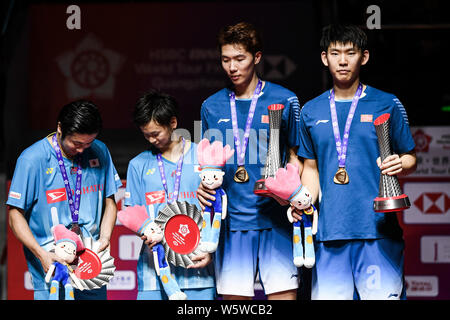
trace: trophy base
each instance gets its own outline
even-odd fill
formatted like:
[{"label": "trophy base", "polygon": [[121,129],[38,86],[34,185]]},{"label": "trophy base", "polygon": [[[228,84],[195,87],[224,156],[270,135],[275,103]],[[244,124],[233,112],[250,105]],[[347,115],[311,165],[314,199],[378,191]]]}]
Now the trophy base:
[{"label": "trophy base", "polygon": [[279,197],[272,193],[266,188],[265,183],[265,179],[260,179],[255,182],[253,193],[259,196],[270,197],[276,200],[280,205],[285,206],[289,204],[289,202]]},{"label": "trophy base", "polygon": [[411,205],[408,196],[405,194],[402,195],[393,197],[379,197],[375,198],[373,203],[374,211],[377,212],[395,212],[402,211],[409,208]]}]

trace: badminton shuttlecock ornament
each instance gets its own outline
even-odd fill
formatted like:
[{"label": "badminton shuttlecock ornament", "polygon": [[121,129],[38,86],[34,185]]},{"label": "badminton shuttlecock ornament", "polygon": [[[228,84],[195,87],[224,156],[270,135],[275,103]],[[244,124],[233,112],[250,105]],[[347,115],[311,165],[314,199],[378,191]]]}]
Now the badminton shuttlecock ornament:
[{"label": "badminton shuttlecock ornament", "polygon": [[[293,223],[292,206],[299,210],[303,213],[301,221],[294,222],[293,227],[293,246],[294,264],[298,267],[304,266],[310,269],[315,263],[315,256],[313,242],[313,236],[317,231],[317,211],[312,204],[312,198],[307,188],[301,184],[298,168],[294,165],[287,163],[286,168],[279,168],[276,172],[275,177],[268,177],[265,181],[265,185],[268,191],[289,202],[291,205],[287,211],[287,215],[290,222]],[[302,236],[301,228],[303,224],[303,236],[304,249],[302,243]]]},{"label": "badminton shuttlecock ornament", "polygon": [[[227,197],[225,192],[222,187],[224,173],[222,169],[228,159],[232,157],[234,152],[229,145],[223,146],[222,142],[214,141],[211,145],[208,139],[202,139],[198,145],[197,150],[197,156],[201,171],[200,176],[202,186],[216,192],[214,201],[209,200],[213,205],[204,207],[203,214],[203,225],[201,235],[201,242],[200,246],[203,251],[212,253],[217,249],[219,238],[221,224],[221,220],[226,219],[227,209]],[[211,215],[213,218],[211,224]]]}]

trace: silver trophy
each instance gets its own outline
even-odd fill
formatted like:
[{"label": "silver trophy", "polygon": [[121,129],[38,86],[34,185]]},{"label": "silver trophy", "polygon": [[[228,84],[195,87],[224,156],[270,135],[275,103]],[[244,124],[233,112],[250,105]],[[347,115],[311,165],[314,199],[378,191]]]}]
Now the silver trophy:
[{"label": "silver trophy", "polygon": [[269,114],[269,126],[270,130],[269,137],[269,143],[264,171],[264,175],[258,180],[256,182],[254,186],[254,194],[261,196],[273,198],[282,205],[287,205],[289,202],[275,195],[268,190],[265,185],[265,180],[269,177],[275,177],[277,170],[281,167],[280,148],[280,132],[282,116],[284,105],[280,104],[273,104],[268,106]]},{"label": "silver trophy", "polygon": [[[408,196],[403,193],[396,175],[391,176],[385,174],[381,174],[380,179],[378,197],[375,198],[373,203],[374,211],[379,212],[397,212],[410,208],[410,202]],[[389,133],[390,129],[390,114],[386,113],[377,118],[374,122],[377,136],[381,162],[388,156],[393,154],[392,151],[390,135]]]},{"label": "silver trophy", "polygon": [[[75,282],[73,287],[82,290],[89,290],[101,288],[102,286],[107,285],[114,276],[116,268],[114,264],[114,258],[110,254],[109,247],[101,252],[97,252],[100,245],[100,241],[96,241],[91,238],[86,237],[82,239],[85,249],[85,254],[95,260],[99,261],[101,268],[99,271],[95,272],[90,277],[92,264],[90,261],[79,261],[78,266],[76,266],[75,273],[79,278],[82,287],[78,287]],[[82,275],[79,274],[80,269],[82,269]]]},{"label": "silver trophy", "polygon": [[[190,259],[200,253],[198,242],[200,238],[200,232],[202,228],[203,222],[201,211],[196,205],[183,201],[175,201],[168,204],[158,212],[158,216],[155,218],[155,222],[164,230],[164,236],[161,243],[163,245],[166,257],[169,262],[176,266],[186,267],[195,263]],[[185,235],[195,236],[191,239],[186,238],[184,239],[180,239],[183,235],[183,230],[179,229],[179,225],[184,226],[184,223],[179,224],[174,231],[180,233],[177,237],[182,242],[170,242],[167,226],[171,219],[181,216],[184,216],[188,222],[192,220],[192,224],[194,228],[190,227]],[[181,253],[177,246],[181,248],[185,243],[185,241],[193,242],[189,253]]]}]

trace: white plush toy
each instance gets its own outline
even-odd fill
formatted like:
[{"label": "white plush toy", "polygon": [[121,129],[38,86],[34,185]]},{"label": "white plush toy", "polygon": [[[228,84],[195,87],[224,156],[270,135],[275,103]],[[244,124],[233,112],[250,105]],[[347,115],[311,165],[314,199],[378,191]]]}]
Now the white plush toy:
[{"label": "white plush toy", "polygon": [[165,292],[170,300],[186,300],[187,298],[186,294],[181,291],[177,282],[171,272],[170,267],[166,259],[164,248],[160,242],[163,238],[163,232],[159,225],[150,219],[144,206],[137,205],[128,207],[118,212],[118,219],[124,226],[140,235],[143,235],[152,242],[159,242],[152,247],[155,267],[155,270],[160,279]]},{"label": "white plush toy", "polygon": [[[315,257],[313,241],[313,236],[317,231],[317,222],[318,216],[317,211],[312,204],[312,198],[307,188],[301,184],[298,168],[288,162],[286,169],[280,168],[277,170],[275,178],[270,177],[266,179],[265,184],[268,190],[277,196],[285,200],[289,201],[291,205],[297,209],[303,211],[302,220],[298,221],[293,224],[293,243],[294,264],[298,267],[304,266],[311,269],[315,263]],[[287,214],[289,221],[293,223],[292,207],[288,207]],[[304,251],[303,253],[301,225],[303,224],[304,231],[303,234]]]},{"label": "white plush toy", "polygon": [[[213,204],[210,206],[206,206],[203,212],[203,223],[200,248],[203,251],[211,253],[216,251],[218,244],[221,224],[221,220],[226,219],[227,209],[227,197],[225,192],[221,187],[223,180],[224,173],[222,169],[228,159],[234,154],[229,145],[223,146],[222,142],[214,141],[211,145],[208,139],[202,139],[198,145],[197,149],[198,161],[200,166],[201,174],[200,172],[201,184],[206,188],[216,192],[214,201],[209,200]],[[211,224],[211,215],[213,215],[213,220]]]},{"label": "white plush toy", "polygon": [[50,267],[46,275],[45,280],[48,284],[51,281],[49,300],[59,300],[59,288],[60,284],[64,285],[65,291],[65,300],[74,300],[74,296],[73,287],[70,281],[69,276],[78,288],[83,288],[79,280],[72,269],[69,264],[73,262],[77,256],[77,252],[84,250],[84,246],[78,235],[67,229],[63,224],[57,224],[52,230],[55,242],[55,254],[64,260],[64,264],[55,261]]}]

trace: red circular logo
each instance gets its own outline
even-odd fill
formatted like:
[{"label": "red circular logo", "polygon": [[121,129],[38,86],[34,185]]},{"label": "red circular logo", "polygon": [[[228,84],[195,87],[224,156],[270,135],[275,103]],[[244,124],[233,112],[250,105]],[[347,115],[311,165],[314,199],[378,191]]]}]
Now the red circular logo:
[{"label": "red circular logo", "polygon": [[74,272],[78,278],[83,280],[95,278],[101,271],[102,267],[102,264],[100,259],[96,253],[89,249],[85,249],[83,253],[78,256],[78,263],[77,267]]},{"label": "red circular logo", "polygon": [[174,216],[167,221],[164,232],[165,239],[168,245],[171,249],[177,253],[182,254],[188,254],[194,251],[198,244],[200,240],[200,232],[198,227],[195,221],[187,215],[180,214]]}]

